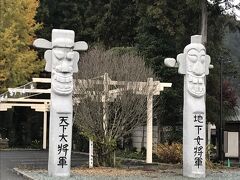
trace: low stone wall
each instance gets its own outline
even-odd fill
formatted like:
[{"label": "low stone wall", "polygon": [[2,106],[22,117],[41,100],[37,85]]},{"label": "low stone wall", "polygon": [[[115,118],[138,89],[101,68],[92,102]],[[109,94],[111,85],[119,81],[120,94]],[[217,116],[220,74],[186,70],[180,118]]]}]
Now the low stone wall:
[{"label": "low stone wall", "polygon": [[9,140],[8,139],[4,139],[0,138],[0,149],[4,149],[9,147],[9,143],[8,145]]}]

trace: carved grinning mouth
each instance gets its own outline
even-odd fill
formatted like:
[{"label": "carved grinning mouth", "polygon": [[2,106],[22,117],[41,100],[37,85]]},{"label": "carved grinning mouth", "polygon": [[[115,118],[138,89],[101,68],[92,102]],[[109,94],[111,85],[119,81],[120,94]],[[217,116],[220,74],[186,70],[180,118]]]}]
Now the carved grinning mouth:
[{"label": "carved grinning mouth", "polygon": [[56,92],[57,94],[68,95],[66,94],[71,94],[73,89],[73,88],[72,74],[70,73],[66,74],[54,72],[53,74],[52,83],[52,87],[55,93]]},{"label": "carved grinning mouth", "polygon": [[191,74],[187,74],[187,88],[190,94],[194,95],[192,96],[200,97],[204,95],[205,93],[205,89],[204,76],[196,76]]}]

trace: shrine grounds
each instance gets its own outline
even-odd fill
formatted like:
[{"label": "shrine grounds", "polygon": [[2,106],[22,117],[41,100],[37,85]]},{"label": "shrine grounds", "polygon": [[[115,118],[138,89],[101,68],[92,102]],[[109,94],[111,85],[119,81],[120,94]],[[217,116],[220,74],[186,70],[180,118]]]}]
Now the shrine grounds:
[{"label": "shrine grounds", "polygon": [[[87,168],[88,162],[88,154],[78,153],[74,152],[72,156],[72,162],[71,177],[64,179],[75,180],[139,180],[164,179],[169,180],[173,180],[192,179],[190,178],[186,178],[182,176],[182,168],[180,164],[175,165],[167,164],[155,164],[151,166],[147,166],[143,161],[133,160],[124,160],[122,168],[95,168],[91,169]],[[0,171],[1,169],[0,179],[7,180],[22,180],[26,179],[43,180],[58,180],[59,178],[48,177],[47,172],[47,160],[48,152],[46,151],[30,150],[32,151],[22,150],[5,150],[0,152]],[[233,168],[221,167],[212,170],[208,170],[206,179],[227,179],[240,180],[240,168]]]},{"label": "shrine grounds", "polygon": [[[128,169],[124,168],[125,169],[113,168],[95,168],[91,169],[81,168],[73,168],[71,171],[71,177],[67,178],[62,178],[60,179],[79,180],[150,180],[154,179],[169,180],[187,180],[193,178],[187,178],[182,176],[182,168],[170,168],[163,170],[161,167],[160,169],[156,168],[151,170],[147,170],[143,168],[138,167],[137,169],[133,168]],[[203,179],[212,180],[224,179],[239,180],[240,178],[240,173],[239,169],[221,169],[215,170],[207,171],[207,177]],[[48,170],[23,170],[15,169],[29,179],[40,180],[58,180],[60,177],[49,177],[47,171]]]}]

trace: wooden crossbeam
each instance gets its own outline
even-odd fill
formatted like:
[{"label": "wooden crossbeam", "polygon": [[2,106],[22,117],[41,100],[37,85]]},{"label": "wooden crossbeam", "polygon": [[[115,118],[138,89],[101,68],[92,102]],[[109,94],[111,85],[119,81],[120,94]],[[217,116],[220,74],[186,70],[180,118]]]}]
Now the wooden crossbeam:
[{"label": "wooden crossbeam", "polygon": [[24,93],[22,94],[27,93],[41,93],[50,94],[51,92],[51,90],[49,89],[27,89],[13,88],[8,88],[8,92],[9,91],[17,93],[17,92],[20,93]]},{"label": "wooden crossbeam", "polygon": [[31,109],[35,109],[35,110],[40,112],[49,111],[49,104],[37,104],[21,103],[0,103],[0,111],[7,111],[7,109],[9,109],[13,107],[31,107]]},{"label": "wooden crossbeam", "polygon": [[[147,82],[139,82],[123,81],[116,81],[110,80],[106,83],[109,85],[116,86],[125,86],[130,88],[133,87],[143,87],[147,86]],[[103,80],[90,80],[92,79],[87,80],[81,79],[82,80],[78,80],[77,83],[86,87],[87,85],[87,87],[93,85],[104,85]],[[161,82],[159,81],[154,81],[154,85],[157,85]]]},{"label": "wooden crossbeam", "polygon": [[50,103],[50,100],[46,99],[30,99],[16,98],[7,98],[1,101],[4,102],[21,102],[26,103],[24,102],[37,103],[42,103],[47,102],[45,103]]},{"label": "wooden crossbeam", "polygon": [[39,83],[51,83],[51,78],[32,78],[32,82]]}]

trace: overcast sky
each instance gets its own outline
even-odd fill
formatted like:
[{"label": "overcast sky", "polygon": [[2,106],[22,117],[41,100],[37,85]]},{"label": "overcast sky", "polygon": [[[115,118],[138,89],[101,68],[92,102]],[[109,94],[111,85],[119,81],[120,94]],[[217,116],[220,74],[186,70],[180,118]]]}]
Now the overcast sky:
[{"label": "overcast sky", "polygon": [[[240,11],[235,8],[231,8],[233,9],[229,9],[227,12],[231,14],[233,13],[236,14],[237,18],[236,16],[237,20],[240,20]],[[240,3],[240,0],[233,0],[233,4],[236,5]],[[224,3],[223,4],[224,6]]]},{"label": "overcast sky", "polygon": [[[237,16],[237,19],[240,20],[240,11],[235,8],[232,10]],[[234,0],[234,5],[239,4],[240,2],[240,0]]]},{"label": "overcast sky", "polygon": [[[237,20],[239,20],[240,22],[240,11],[235,8],[232,8],[226,11],[228,12],[225,13],[233,14],[233,12],[236,16]],[[240,0],[232,0],[233,5],[236,5],[240,3]],[[211,3],[213,0],[207,0]],[[223,2],[222,4],[223,8],[225,5]]]}]

